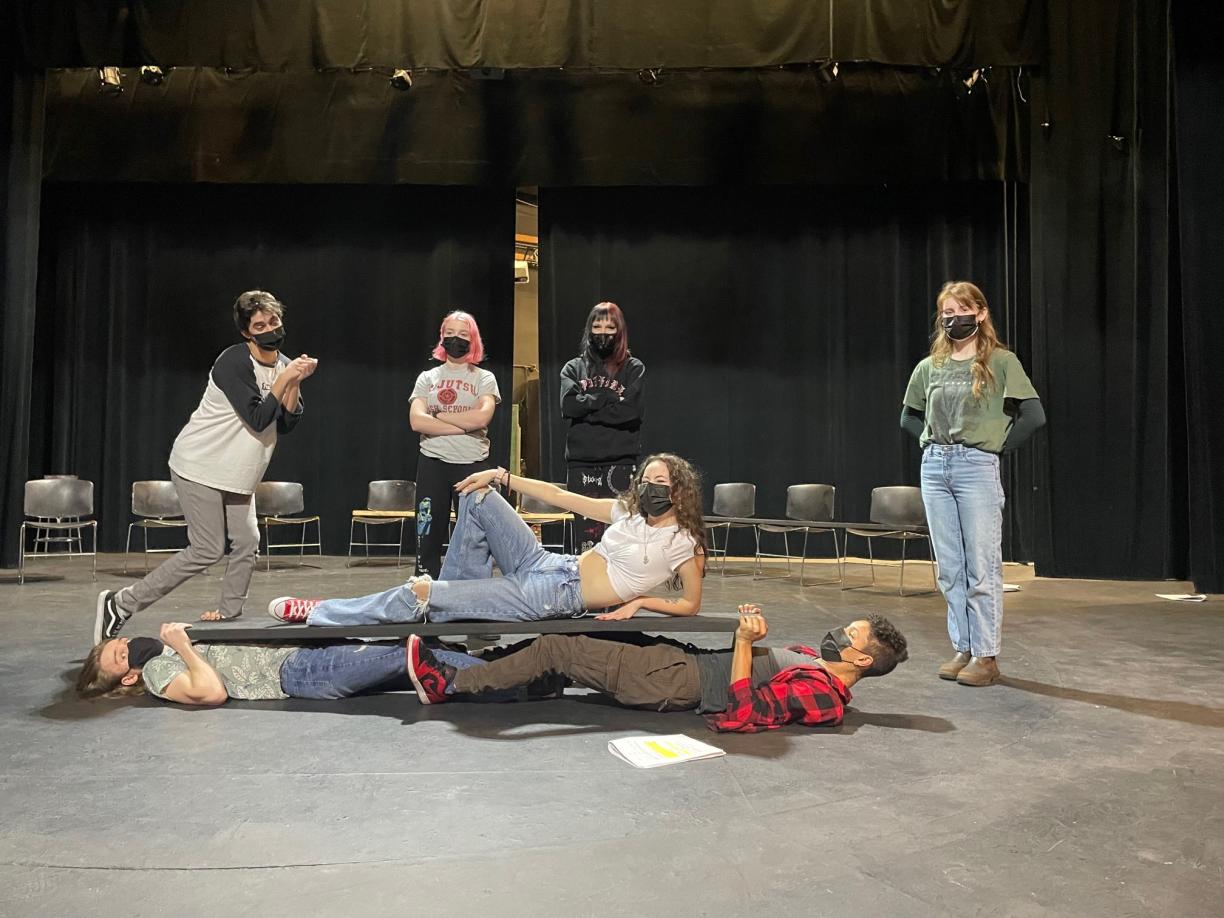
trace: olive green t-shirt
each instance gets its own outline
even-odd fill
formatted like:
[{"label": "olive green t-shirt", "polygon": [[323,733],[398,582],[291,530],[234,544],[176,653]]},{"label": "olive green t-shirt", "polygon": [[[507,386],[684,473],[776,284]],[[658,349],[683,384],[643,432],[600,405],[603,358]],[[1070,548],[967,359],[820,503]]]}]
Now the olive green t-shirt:
[{"label": "olive green t-shirt", "polygon": [[920,361],[912,373],[904,398],[904,405],[924,413],[925,424],[920,443],[924,447],[930,443],[963,445],[1000,454],[1013,419],[1004,410],[1005,400],[1023,400],[1039,397],[1016,355],[1006,349],[996,349],[988,362],[996,382],[984,390],[980,399],[973,398],[972,359],[960,360],[949,359],[937,368],[929,356]]}]

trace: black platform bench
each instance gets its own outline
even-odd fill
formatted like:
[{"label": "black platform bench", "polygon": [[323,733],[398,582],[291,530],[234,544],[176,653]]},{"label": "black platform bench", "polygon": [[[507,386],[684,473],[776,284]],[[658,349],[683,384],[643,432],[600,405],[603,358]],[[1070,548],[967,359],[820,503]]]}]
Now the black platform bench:
[{"label": "black platform bench", "polygon": [[391,640],[404,639],[413,634],[436,637],[445,635],[588,634],[639,632],[652,633],[732,633],[738,628],[738,616],[684,616],[640,615],[626,620],[600,621],[591,616],[533,621],[462,621],[340,626],[313,626],[298,624],[272,624],[254,627],[227,625],[195,625],[187,631],[193,641],[204,643],[259,643],[272,642],[305,643],[355,639]]}]

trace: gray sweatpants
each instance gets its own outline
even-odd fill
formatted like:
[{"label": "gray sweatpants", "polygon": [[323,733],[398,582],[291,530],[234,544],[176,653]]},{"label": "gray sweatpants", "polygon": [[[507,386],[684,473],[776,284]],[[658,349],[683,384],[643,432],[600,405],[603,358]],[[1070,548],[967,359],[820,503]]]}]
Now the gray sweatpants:
[{"label": "gray sweatpants", "polygon": [[549,673],[563,674],[580,684],[611,695],[619,704],[662,711],[696,708],[701,699],[699,666],[695,657],[669,644],[641,646],[579,635],[542,635],[525,648],[493,661],[461,670],[456,674],[453,685],[456,692],[475,693],[516,688],[527,685]]},{"label": "gray sweatpants", "polygon": [[223,617],[233,618],[242,612],[257,557],[260,540],[253,496],[221,491],[180,477],[171,472],[187,524],[189,546],[171,557],[141,580],[123,589],[116,598],[120,607],[129,612],[139,612],[171,592],[181,584],[225,557],[227,537],[231,546],[223,582],[219,610]]}]

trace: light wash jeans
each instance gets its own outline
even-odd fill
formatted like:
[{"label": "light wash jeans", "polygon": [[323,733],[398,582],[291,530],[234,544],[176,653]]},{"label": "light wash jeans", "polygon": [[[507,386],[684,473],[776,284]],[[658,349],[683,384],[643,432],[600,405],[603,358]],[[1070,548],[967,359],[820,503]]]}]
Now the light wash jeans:
[{"label": "light wash jeans", "polygon": [[983,658],[997,655],[1000,649],[1003,606],[1002,531],[1003,492],[999,472],[999,458],[996,454],[961,445],[930,444],[924,449],[921,466],[921,488],[934,551],[938,565],[938,581],[948,606],[948,631],[955,650]]},{"label": "light wash jeans", "polygon": [[[314,608],[307,620],[309,625],[325,626],[429,621],[438,622],[467,620],[528,621],[577,616],[584,613],[577,556],[551,553],[544,549],[526,524],[500,494],[491,491],[466,495],[460,499],[457,520],[439,579],[433,583],[427,605],[419,603],[407,583],[381,593],[350,599],[326,600]],[[494,561],[504,576],[492,577]]]},{"label": "light wash jeans", "polygon": [[[284,661],[280,674],[282,690],[290,697],[308,699],[336,699],[349,697],[374,688],[390,691],[399,689],[412,690],[412,685],[407,675],[405,646],[403,642],[390,643],[347,643],[299,649]],[[438,649],[433,652],[439,660],[460,669],[483,662],[462,653]]]}]

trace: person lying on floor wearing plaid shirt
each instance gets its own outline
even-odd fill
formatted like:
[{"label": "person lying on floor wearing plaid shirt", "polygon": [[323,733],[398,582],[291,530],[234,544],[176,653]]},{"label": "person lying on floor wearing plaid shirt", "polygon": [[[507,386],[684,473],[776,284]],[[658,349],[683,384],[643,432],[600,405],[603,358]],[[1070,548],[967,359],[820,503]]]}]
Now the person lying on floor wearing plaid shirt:
[{"label": "person lying on floor wearing plaid shirt", "polygon": [[435,704],[452,700],[454,695],[502,691],[529,685],[549,674],[560,674],[576,683],[609,694],[621,705],[662,711],[693,710],[704,715],[709,728],[718,732],[759,732],[794,723],[811,726],[840,724],[853,686],[860,678],[886,675],[908,657],[906,639],[886,618],[874,614],[827,633],[819,651],[798,644],[784,649],[755,647],[769,632],[759,605],[740,605],[740,621],[732,650],[705,650],[659,637],[644,645],[581,635],[544,635],[508,655],[487,663],[471,656],[463,669],[439,660],[417,635],[410,636],[407,648],[409,674],[422,704]]}]

